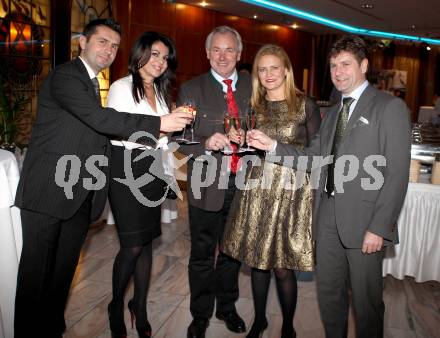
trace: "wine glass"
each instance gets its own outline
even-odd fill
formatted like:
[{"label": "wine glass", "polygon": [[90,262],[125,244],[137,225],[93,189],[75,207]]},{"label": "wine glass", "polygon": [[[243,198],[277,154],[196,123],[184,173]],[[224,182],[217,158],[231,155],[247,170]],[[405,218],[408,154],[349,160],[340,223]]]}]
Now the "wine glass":
[{"label": "wine glass", "polygon": [[187,99],[184,104],[187,108],[187,111],[193,114],[193,118],[189,126],[191,134],[191,138],[188,143],[190,144],[194,144],[201,143],[194,139],[194,124],[196,119],[197,113],[195,102],[193,99]]},{"label": "wine glass", "polygon": [[[237,122],[237,119],[227,113],[226,113],[223,120],[223,123],[225,134],[228,135],[230,131],[233,126],[236,126]],[[232,147],[231,146],[227,146],[221,151],[226,154],[231,154],[234,152]]]},{"label": "wine glass", "polygon": [[195,140],[194,135],[194,125],[197,114],[197,111],[194,99],[189,98],[189,99],[184,100],[183,105],[184,109],[188,112],[192,113],[193,117],[192,121],[188,124],[188,127],[192,136],[188,139],[186,135],[187,126],[184,127],[182,137],[175,140],[179,143],[191,145],[192,144],[197,144],[201,142]]},{"label": "wine glass", "polygon": [[247,131],[254,129],[256,125],[256,115],[255,111],[252,107],[248,107],[246,111],[245,121],[246,125],[245,136],[245,143],[243,147],[240,149],[243,151],[249,151],[253,152],[257,150],[248,146],[246,140],[246,135]]}]

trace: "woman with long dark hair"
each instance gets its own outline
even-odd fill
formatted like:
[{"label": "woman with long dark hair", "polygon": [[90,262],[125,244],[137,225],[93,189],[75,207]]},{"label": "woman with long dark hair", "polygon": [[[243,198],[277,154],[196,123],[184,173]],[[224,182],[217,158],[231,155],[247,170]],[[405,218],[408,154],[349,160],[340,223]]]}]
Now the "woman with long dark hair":
[{"label": "woman with long dark hair", "polygon": [[[166,182],[155,176],[151,176],[151,181],[139,189],[142,196],[132,193],[131,188],[117,179],[126,177],[124,166],[124,154],[127,149],[131,152],[131,171],[135,179],[147,173],[154,173],[158,170],[165,174],[171,169],[166,160],[162,161],[163,152],[160,148],[166,146],[168,139],[164,133],[158,140],[147,140],[147,144],[116,140],[112,140],[111,178],[109,192],[109,199],[116,223],[121,248],[114,261],[112,281],[112,300],[108,307],[109,318],[112,337],[127,337],[127,332],[124,320],[124,294],[130,279],[134,280],[134,296],[128,303],[133,325],[134,319],[139,337],[151,337],[151,328],[147,316],[146,303],[152,264],[152,240],[161,235],[160,218],[160,204],[165,198]],[[170,85],[177,65],[175,45],[168,36],[155,32],[145,32],[137,39],[132,47],[129,63],[129,75],[114,82],[109,89],[108,105],[118,110],[137,114],[164,115],[171,111]],[[148,151],[151,155],[135,161],[133,159]]]}]

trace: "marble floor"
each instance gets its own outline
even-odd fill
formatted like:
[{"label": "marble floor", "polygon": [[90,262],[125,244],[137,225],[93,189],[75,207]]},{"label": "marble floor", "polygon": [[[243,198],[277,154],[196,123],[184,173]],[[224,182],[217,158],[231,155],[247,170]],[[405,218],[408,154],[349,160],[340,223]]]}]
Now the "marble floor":
[{"label": "marble floor", "polygon": [[[162,224],[163,235],[154,242],[154,257],[152,278],[148,298],[148,316],[153,329],[153,337],[186,338],[186,329],[192,319],[189,310],[189,290],[187,280],[187,269],[190,247],[187,210],[184,202],[179,202],[179,218],[170,224]],[[116,231],[114,225],[102,225],[91,228],[84,246],[72,286],[70,298],[66,310],[67,329],[64,338],[104,338],[111,337],[107,317],[107,305],[111,298],[111,274],[114,257],[119,247]],[[435,282],[417,283],[410,277],[402,281],[389,276],[385,280],[384,300],[386,304],[385,323],[385,337],[402,338],[440,337],[440,283]],[[299,281],[298,303],[294,323],[299,337],[310,338],[325,337],[319,315],[314,281]],[[240,276],[240,297],[236,307],[250,327],[253,317],[253,308],[250,282],[249,269],[243,266]],[[263,337],[278,338],[281,325],[281,316],[273,280],[272,280],[268,302],[267,312],[269,325]],[[245,337],[245,334],[235,334],[227,330],[222,321],[212,318],[207,331],[207,338]],[[129,325],[129,316],[127,308],[125,315],[129,337],[137,337],[136,332]],[[349,337],[355,337],[352,317],[350,316]],[[127,302],[133,291],[131,285],[126,295]]]}]

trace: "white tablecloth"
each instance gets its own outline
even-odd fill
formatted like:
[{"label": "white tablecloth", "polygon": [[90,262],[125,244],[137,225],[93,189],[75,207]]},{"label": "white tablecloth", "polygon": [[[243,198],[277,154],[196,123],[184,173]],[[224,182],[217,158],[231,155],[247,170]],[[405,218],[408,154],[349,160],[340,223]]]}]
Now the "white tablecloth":
[{"label": "white tablecloth", "polygon": [[390,274],[396,278],[402,279],[406,276],[413,276],[417,282],[422,282],[432,280],[440,281],[440,185],[427,184],[421,183],[409,183],[407,195],[398,221],[399,237],[400,243],[393,247],[387,248],[386,257],[383,263],[383,275]]},{"label": "white tablecloth", "polygon": [[21,223],[19,210],[13,206],[17,186],[19,178],[19,171],[15,157],[12,153],[0,149],[0,337],[13,338],[13,325],[14,305],[17,273],[18,269],[18,261],[20,256],[22,245]]}]

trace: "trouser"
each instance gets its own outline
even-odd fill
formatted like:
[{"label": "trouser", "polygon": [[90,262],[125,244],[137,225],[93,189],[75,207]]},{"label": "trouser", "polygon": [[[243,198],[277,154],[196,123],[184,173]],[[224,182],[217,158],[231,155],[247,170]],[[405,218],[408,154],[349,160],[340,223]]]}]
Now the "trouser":
[{"label": "trouser", "polygon": [[80,255],[80,251],[86,237],[90,221],[91,198],[92,194],[90,194],[76,213],[69,219],[63,220],[28,210],[21,210],[23,237],[23,248],[19,264],[15,308],[15,316],[14,329],[16,338],[37,336],[54,337],[60,337],[65,328],[64,311],[68,296],[70,287]]},{"label": "trouser", "polygon": [[383,291],[382,264],[384,250],[373,254],[363,254],[359,248],[352,249],[344,247],[338,234],[335,218],[335,205],[333,197],[323,196],[320,207],[320,221],[316,249],[317,268],[316,272],[318,299],[322,321],[328,338],[338,338],[347,336],[347,331],[349,304],[348,290],[351,286],[352,302],[356,324],[356,338],[364,338],[383,337],[383,326],[384,314]]},{"label": "trouser", "polygon": [[216,308],[218,312],[232,311],[235,310],[235,303],[239,296],[238,283],[238,275],[241,263],[221,253],[216,256],[216,249],[222,238],[224,227],[235,191],[235,175],[230,175],[228,188],[225,192],[224,204],[221,210],[217,212],[208,211],[189,205],[189,215],[191,238],[191,250],[188,269],[189,275],[189,283],[191,296],[190,301],[190,309],[193,317],[209,318],[213,315],[214,302],[217,302]]}]

